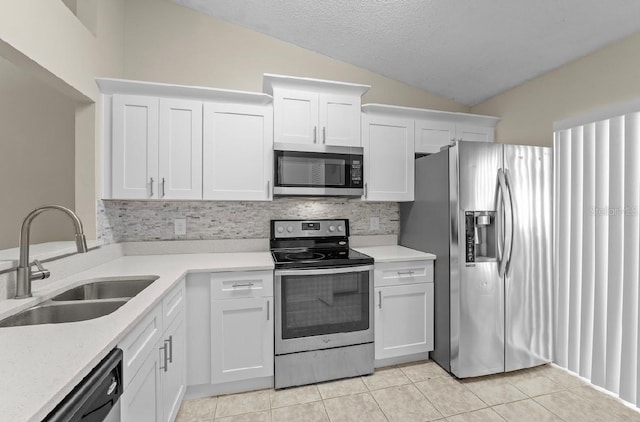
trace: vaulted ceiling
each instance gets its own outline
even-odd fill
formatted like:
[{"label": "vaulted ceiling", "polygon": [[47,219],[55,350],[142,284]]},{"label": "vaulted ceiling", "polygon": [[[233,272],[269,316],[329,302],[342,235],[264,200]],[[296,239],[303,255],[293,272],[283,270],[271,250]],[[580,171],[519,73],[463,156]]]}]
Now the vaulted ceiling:
[{"label": "vaulted ceiling", "polygon": [[185,6],[296,45],[369,70],[467,105],[474,105],[478,103],[640,30],[640,1],[634,0],[333,0],[171,0]]}]

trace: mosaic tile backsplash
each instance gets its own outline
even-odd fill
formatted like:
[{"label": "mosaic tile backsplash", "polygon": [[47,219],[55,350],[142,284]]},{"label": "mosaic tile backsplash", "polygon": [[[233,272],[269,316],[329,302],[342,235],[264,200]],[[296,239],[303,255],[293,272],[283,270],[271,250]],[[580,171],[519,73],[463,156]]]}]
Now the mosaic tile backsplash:
[{"label": "mosaic tile backsplash", "polygon": [[[98,237],[104,244],[123,242],[169,240],[205,240],[269,238],[269,220],[278,219],[349,218],[352,235],[397,235],[399,231],[399,203],[389,202],[365,202],[340,198],[312,199],[286,198],[278,198],[268,202],[158,201],[103,200],[98,202]],[[174,231],[174,219],[186,218],[187,226],[186,236],[175,236]],[[370,230],[370,217],[379,217],[379,226],[377,230]]]}]

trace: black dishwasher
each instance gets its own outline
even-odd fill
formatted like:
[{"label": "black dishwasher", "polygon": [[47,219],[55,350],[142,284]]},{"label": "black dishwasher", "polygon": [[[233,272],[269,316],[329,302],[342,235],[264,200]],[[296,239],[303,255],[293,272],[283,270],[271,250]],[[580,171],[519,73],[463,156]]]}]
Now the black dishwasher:
[{"label": "black dishwasher", "polygon": [[87,422],[120,421],[120,407],[118,401],[123,392],[122,379],[122,350],[117,348],[109,353],[61,402],[43,421],[48,422],[74,422],[78,421]]}]

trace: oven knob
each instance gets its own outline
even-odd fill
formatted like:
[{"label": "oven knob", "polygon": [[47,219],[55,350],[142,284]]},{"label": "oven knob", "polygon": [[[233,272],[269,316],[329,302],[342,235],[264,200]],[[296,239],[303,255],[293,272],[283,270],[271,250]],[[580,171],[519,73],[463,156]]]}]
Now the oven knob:
[{"label": "oven knob", "polygon": [[293,231],[293,227],[292,226],[288,226],[287,228],[287,232],[290,233],[294,232]]},{"label": "oven knob", "polygon": [[341,225],[338,226],[338,231],[342,232],[343,230],[344,232],[344,227]]},{"label": "oven knob", "polygon": [[329,231],[332,232],[334,232],[336,228],[334,227],[336,226],[330,225],[329,227]]},{"label": "oven knob", "polygon": [[278,233],[282,233],[284,232],[284,228],[282,226],[278,226],[280,227],[276,227],[278,228],[276,229]]}]

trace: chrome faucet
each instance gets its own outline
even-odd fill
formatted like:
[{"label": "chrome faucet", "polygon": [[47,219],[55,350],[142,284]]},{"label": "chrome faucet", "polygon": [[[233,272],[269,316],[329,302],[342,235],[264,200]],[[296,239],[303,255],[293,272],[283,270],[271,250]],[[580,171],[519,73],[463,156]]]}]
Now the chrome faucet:
[{"label": "chrome faucet", "polygon": [[[75,229],[75,239],[77,251],[81,253],[87,252],[87,246],[82,223],[78,216],[71,210],[65,207],[58,205],[46,205],[35,209],[28,214],[23,221],[21,227],[19,248],[20,252],[19,265],[17,270],[16,294],[15,299],[27,298],[32,296],[31,288],[32,280],[39,280],[49,278],[50,272],[44,268],[38,260],[35,260],[33,264],[29,263],[29,241],[31,224],[35,217],[48,210],[58,210],[64,212],[73,222]],[[39,270],[35,271],[30,270],[32,265],[36,265]]]}]

